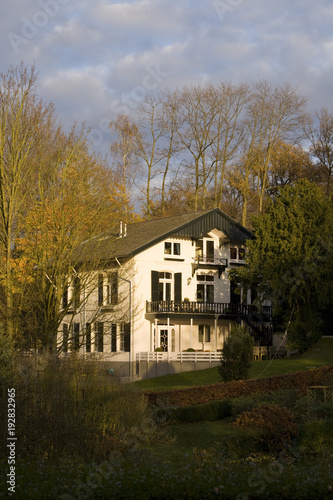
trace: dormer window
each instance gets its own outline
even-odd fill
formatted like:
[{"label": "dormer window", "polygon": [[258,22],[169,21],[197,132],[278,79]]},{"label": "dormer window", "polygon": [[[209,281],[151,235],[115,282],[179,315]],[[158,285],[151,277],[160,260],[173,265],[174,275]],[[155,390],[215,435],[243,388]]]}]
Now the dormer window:
[{"label": "dormer window", "polygon": [[230,247],[230,260],[239,260],[244,261],[245,259],[245,248],[243,247]]},{"label": "dormer window", "polygon": [[180,256],[181,254],[181,244],[178,242],[168,242],[168,241],[164,243],[164,253],[165,255],[174,256]]},{"label": "dormer window", "polygon": [[195,251],[196,261],[199,262],[214,263],[214,241],[209,239],[203,238],[205,239],[202,239],[196,240],[196,244]]}]

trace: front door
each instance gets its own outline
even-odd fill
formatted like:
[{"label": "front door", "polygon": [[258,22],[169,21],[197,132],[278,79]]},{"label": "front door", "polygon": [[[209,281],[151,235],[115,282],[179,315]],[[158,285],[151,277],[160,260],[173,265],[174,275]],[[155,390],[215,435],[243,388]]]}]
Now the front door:
[{"label": "front door", "polygon": [[163,352],[175,352],[176,348],[176,335],[175,326],[170,325],[169,327],[166,325],[158,325],[157,328],[157,335],[155,338],[155,347],[161,347],[163,350]]},{"label": "front door", "polygon": [[163,349],[163,352],[168,352],[168,330],[166,329],[159,328],[159,333],[160,347],[164,348]]}]

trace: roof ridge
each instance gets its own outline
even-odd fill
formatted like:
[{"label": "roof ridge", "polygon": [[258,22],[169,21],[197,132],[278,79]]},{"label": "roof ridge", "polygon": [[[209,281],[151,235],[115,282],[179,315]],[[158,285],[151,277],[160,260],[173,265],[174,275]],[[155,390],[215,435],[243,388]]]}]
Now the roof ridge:
[{"label": "roof ridge", "polygon": [[216,207],[212,209],[199,210],[190,212],[186,212],[182,214],[166,216],[159,217],[157,218],[140,221],[127,223],[127,225],[133,225],[146,223],[164,220],[174,218],[185,216],[189,216],[197,214],[199,216],[205,213],[207,213],[216,209],[218,207]]}]

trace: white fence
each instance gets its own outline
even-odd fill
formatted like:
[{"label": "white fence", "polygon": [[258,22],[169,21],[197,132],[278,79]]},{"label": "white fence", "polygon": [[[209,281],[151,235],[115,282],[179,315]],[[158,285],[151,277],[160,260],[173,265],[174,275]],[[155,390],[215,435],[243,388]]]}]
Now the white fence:
[{"label": "white fence", "polygon": [[219,362],[222,356],[220,352],[200,352],[141,352],[137,353],[137,362],[157,362],[161,361],[166,362],[172,362],[176,361],[181,362]]}]

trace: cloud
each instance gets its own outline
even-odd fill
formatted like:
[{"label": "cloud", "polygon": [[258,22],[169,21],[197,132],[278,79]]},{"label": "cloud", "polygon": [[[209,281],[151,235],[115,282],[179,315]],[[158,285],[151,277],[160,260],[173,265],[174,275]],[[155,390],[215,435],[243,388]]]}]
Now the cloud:
[{"label": "cloud", "polygon": [[[22,60],[27,64],[35,63],[40,75],[43,97],[53,101],[60,116],[68,128],[74,120],[83,121],[96,130],[101,130],[101,123],[115,119],[118,110],[134,115],[136,106],[142,101],[144,91],[156,91],[191,84],[217,83],[222,80],[235,83],[250,82],[265,78],[275,85],[289,82],[309,97],[309,111],[325,106],[333,113],[331,94],[333,75],[333,36],[331,27],[333,23],[333,6],[330,0],[282,0],[278,2],[270,0],[133,0],[124,2],[105,0],[3,0],[1,20],[0,71],[6,72],[10,64],[17,64]],[[105,148],[109,138],[103,131],[102,140]],[[18,37],[16,46],[10,38],[10,32]]]}]

